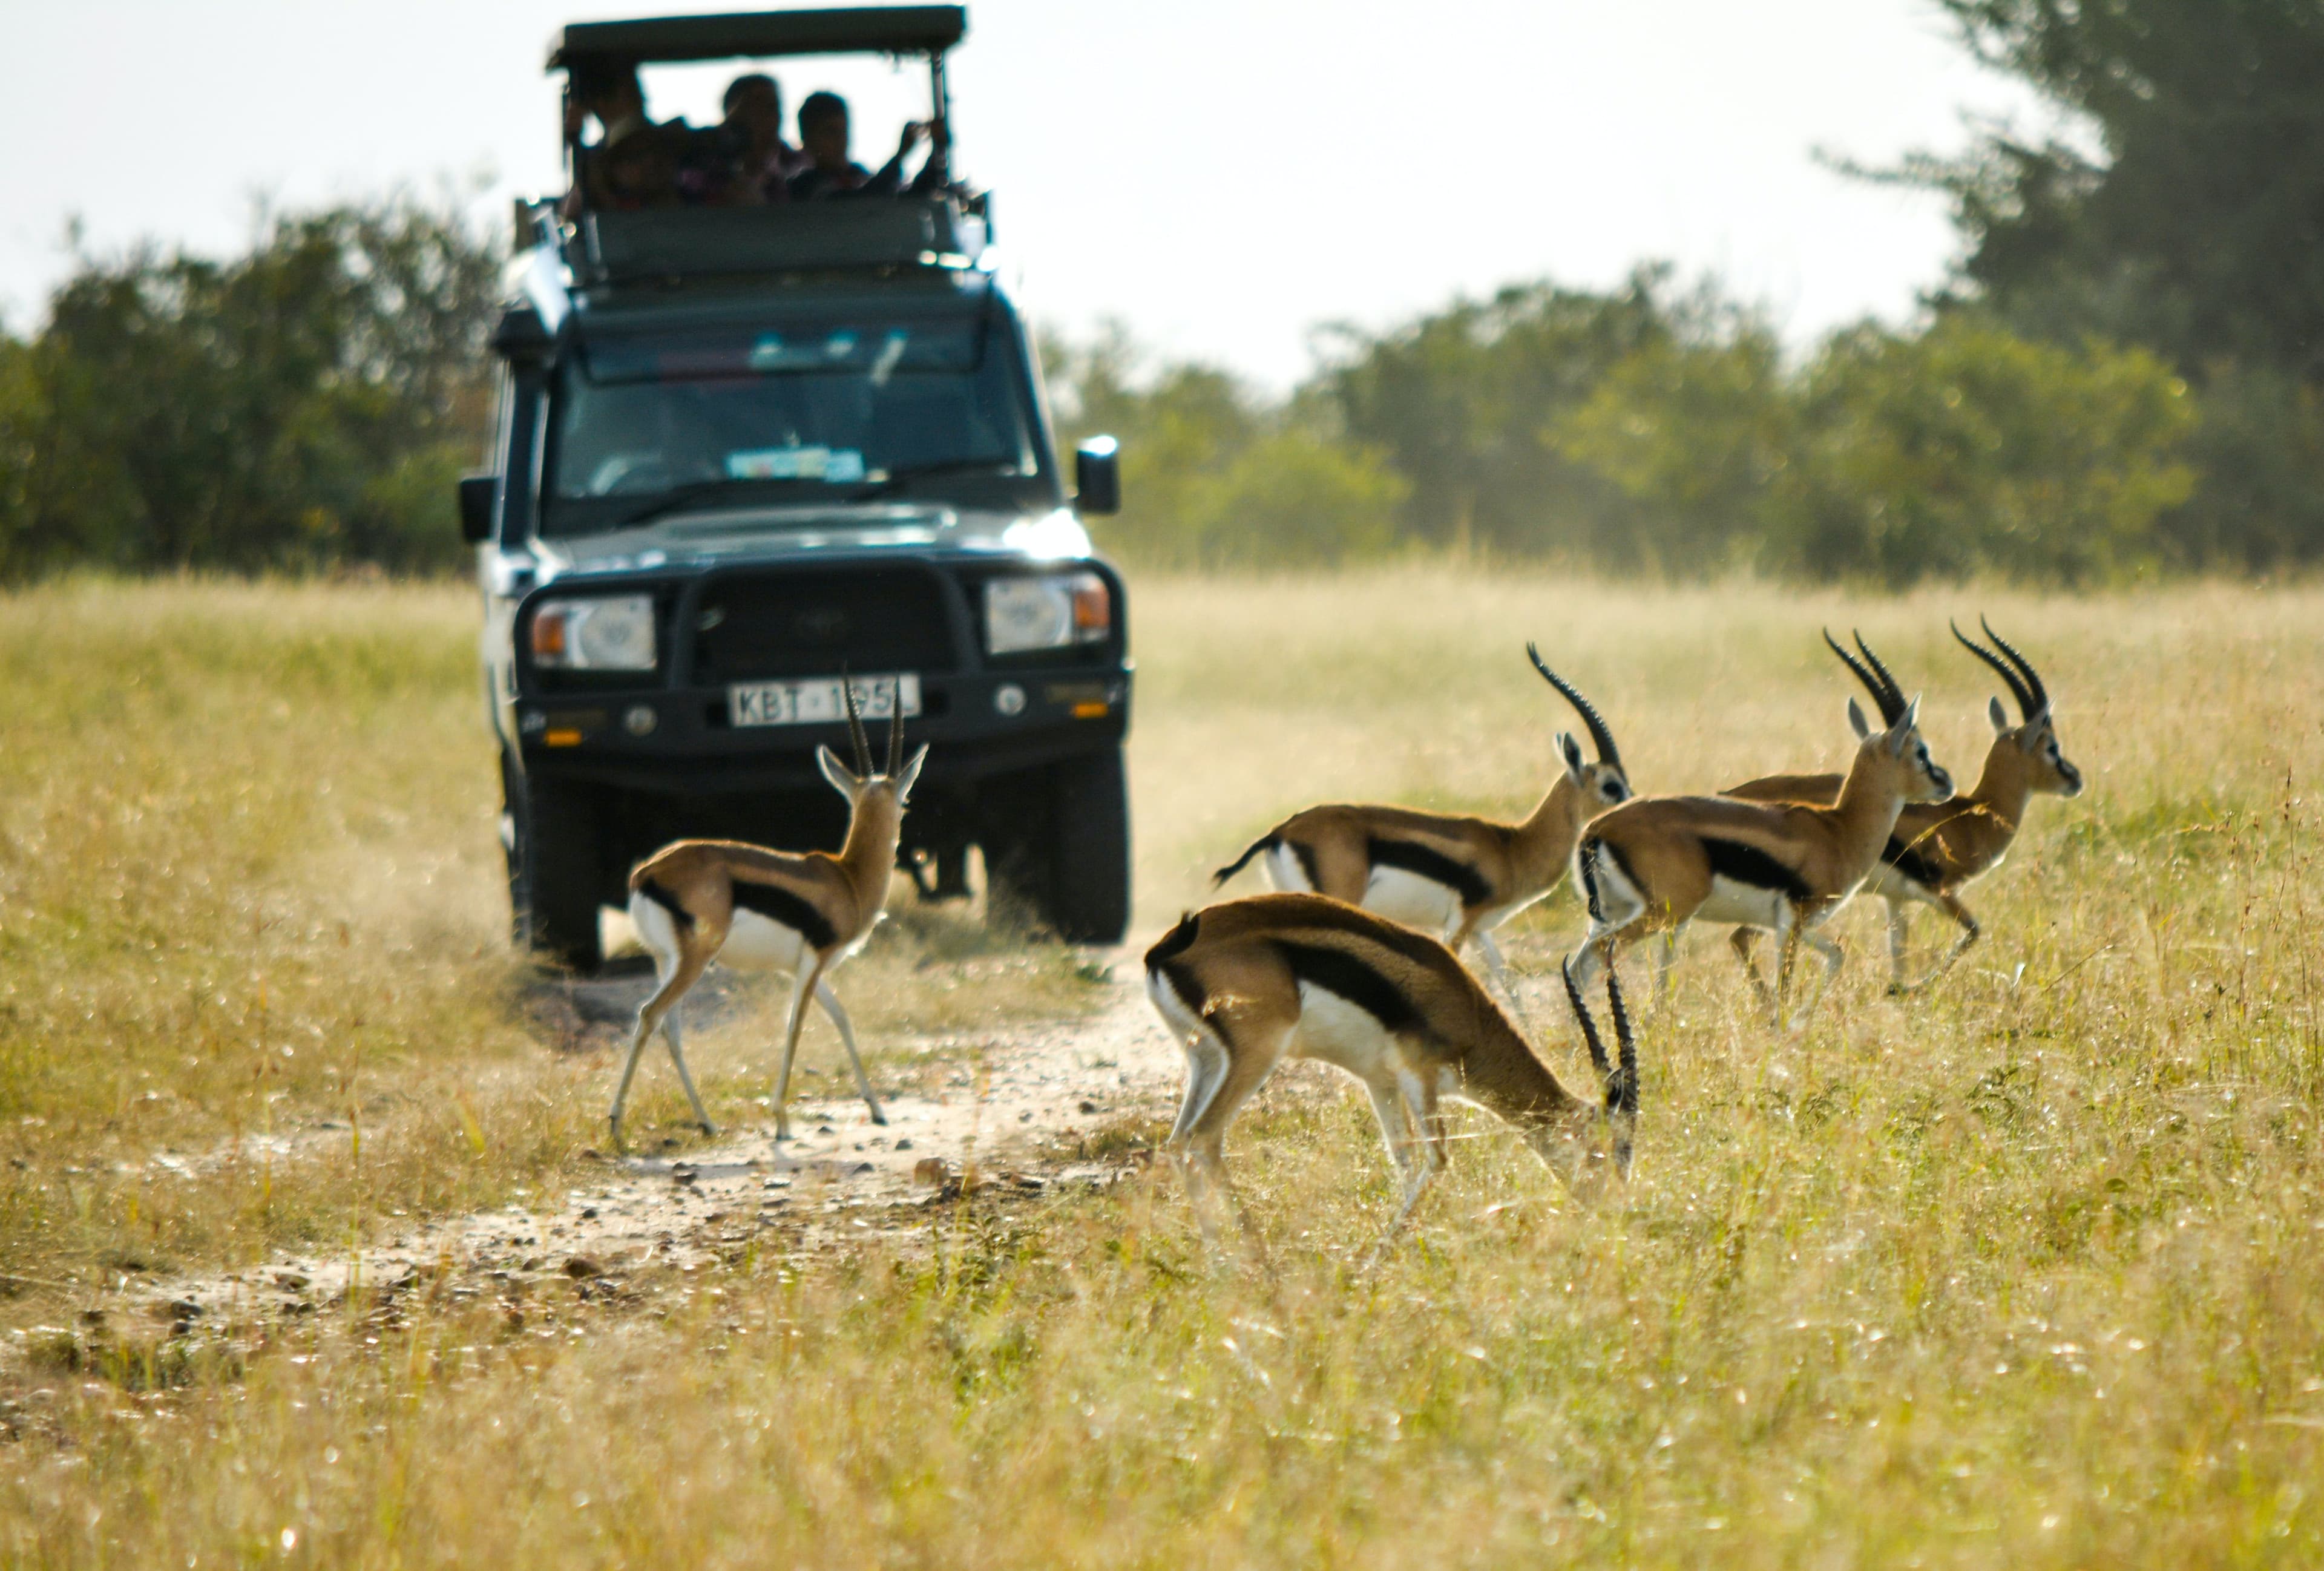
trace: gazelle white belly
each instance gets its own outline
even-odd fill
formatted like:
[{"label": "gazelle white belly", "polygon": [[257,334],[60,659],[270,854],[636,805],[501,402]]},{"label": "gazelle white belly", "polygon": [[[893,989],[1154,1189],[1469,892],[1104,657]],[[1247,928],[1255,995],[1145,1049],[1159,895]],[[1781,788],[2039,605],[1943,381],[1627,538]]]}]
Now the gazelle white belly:
[{"label": "gazelle white belly", "polygon": [[1695,913],[1695,919],[1714,924],[1747,926],[1775,929],[1790,919],[1784,910],[1788,901],[1782,892],[1713,874],[1711,893]]},{"label": "gazelle white belly", "polygon": [[1332,992],[1308,982],[1300,984],[1301,1013],[1296,1055],[1328,1062],[1369,1082],[1378,1079],[1383,1061],[1397,1055],[1397,1045],[1370,1012]]},{"label": "gazelle white belly", "polygon": [[1379,866],[1372,871],[1361,903],[1365,909],[1395,922],[1441,938],[1448,936],[1460,925],[1462,909],[1458,894],[1446,885],[1400,868]]},{"label": "gazelle white belly", "polygon": [[1277,891],[1297,892],[1313,892],[1313,887],[1296,854],[1288,844],[1277,843],[1268,850],[1264,856],[1264,865],[1271,886]]},{"label": "gazelle white belly", "polygon": [[738,970],[778,970],[796,973],[808,949],[798,931],[755,911],[737,908],[733,913],[727,939],[716,956],[718,964]]},{"label": "gazelle white belly", "polygon": [[668,910],[650,896],[641,892],[632,893],[628,907],[632,925],[641,943],[654,957],[659,970],[666,976],[677,966],[680,947],[675,919]]}]

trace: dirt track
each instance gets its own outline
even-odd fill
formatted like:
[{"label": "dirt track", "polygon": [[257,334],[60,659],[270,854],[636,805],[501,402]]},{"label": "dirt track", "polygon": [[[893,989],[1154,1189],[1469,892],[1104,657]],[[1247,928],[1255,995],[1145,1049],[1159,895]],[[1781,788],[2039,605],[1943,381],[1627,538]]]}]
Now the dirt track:
[{"label": "dirt track", "polygon": [[[1184,1065],[1135,984],[1122,983],[1101,1012],[1075,1021],[1036,1025],[1014,1033],[1007,1048],[950,1068],[934,1094],[882,1095],[889,1124],[876,1127],[844,1073],[794,1083],[791,1120],[798,1137],[778,1147],[768,1122],[724,1129],[717,1139],[680,1157],[606,1157],[602,1179],[580,1184],[549,1208],[512,1207],[426,1223],[364,1252],[284,1255],[242,1272],[154,1281],[147,1292],[182,1321],[219,1322],[299,1312],[346,1300],[351,1290],[485,1280],[501,1285],[549,1276],[612,1280],[645,1266],[688,1271],[774,1232],[789,1249],[830,1247],[861,1230],[896,1231],[920,1224],[924,1207],[958,1195],[964,1182],[1026,1195],[1059,1184],[1112,1182],[1127,1169],[1122,1153],[1094,1161],[1078,1156],[1079,1138],[1098,1126],[1173,1114]],[[574,984],[564,995],[594,1041],[609,1042],[650,985],[647,976]],[[346,1136],[321,1130],[286,1142],[277,1160],[324,1160]],[[666,1075],[669,1060],[657,1041],[640,1074]],[[605,1053],[608,1096],[615,1064]]]}]

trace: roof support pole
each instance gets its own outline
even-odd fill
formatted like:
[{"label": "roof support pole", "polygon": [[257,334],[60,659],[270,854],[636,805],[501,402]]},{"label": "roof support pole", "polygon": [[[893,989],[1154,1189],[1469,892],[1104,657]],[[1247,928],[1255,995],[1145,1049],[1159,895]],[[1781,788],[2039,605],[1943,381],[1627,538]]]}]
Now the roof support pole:
[{"label": "roof support pole", "polygon": [[945,60],[945,52],[940,50],[930,52],[932,114],[942,124],[945,139],[939,151],[931,155],[944,160],[941,172],[944,184],[949,185],[951,179],[949,158],[951,126]]}]

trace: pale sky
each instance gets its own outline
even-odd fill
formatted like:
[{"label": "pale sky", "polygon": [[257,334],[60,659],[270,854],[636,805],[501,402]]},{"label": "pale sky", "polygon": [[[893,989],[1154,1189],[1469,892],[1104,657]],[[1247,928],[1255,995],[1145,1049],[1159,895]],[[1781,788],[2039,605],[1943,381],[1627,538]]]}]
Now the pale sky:
[{"label": "pale sky", "polygon": [[[1899,320],[1943,274],[1956,245],[1938,200],[1846,180],[1812,162],[1817,146],[1877,163],[1914,146],[1959,147],[1963,111],[2039,119],[2026,94],[1967,62],[1929,0],[1402,0],[970,1],[970,40],[953,58],[957,171],[995,190],[998,229],[1023,297],[1037,319],[1078,332],[1116,315],[1159,355],[1218,361],[1277,387],[1308,369],[1310,327],[1337,318],[1375,326],[1518,279],[1603,287],[1650,257],[1714,274],[1769,311],[1794,344],[1867,314]],[[712,9],[701,0],[624,5],[596,0],[0,0],[14,66],[0,113],[0,322],[28,332],[68,263],[68,220],[102,254],[146,237],[221,254],[245,241],[260,198],[285,206],[488,178],[475,210],[498,223],[509,193],[558,184],[557,85],[540,69],[549,38],[564,21]],[[869,61],[779,61],[787,106],[826,85],[855,101],[856,155],[874,166],[891,150],[896,122],[924,102],[922,78]],[[728,67],[649,83],[655,114],[712,119]]]}]

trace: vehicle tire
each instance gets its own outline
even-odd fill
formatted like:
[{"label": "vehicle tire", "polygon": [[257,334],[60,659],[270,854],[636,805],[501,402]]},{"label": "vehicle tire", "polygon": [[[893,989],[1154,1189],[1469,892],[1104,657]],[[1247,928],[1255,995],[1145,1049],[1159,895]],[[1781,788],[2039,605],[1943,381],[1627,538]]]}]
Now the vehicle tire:
[{"label": "vehicle tire", "polygon": [[534,781],[516,784],[510,796],[514,843],[511,859],[511,891],[518,941],[545,956],[586,974],[596,970],[603,959],[599,929],[601,840],[597,799],[588,789],[554,781]]},{"label": "vehicle tire", "polygon": [[1058,765],[1051,772],[1052,811],[1046,826],[1050,878],[1044,915],[1059,938],[1076,944],[1114,944],[1123,938],[1130,916],[1131,856],[1126,771],[1119,747]]}]

